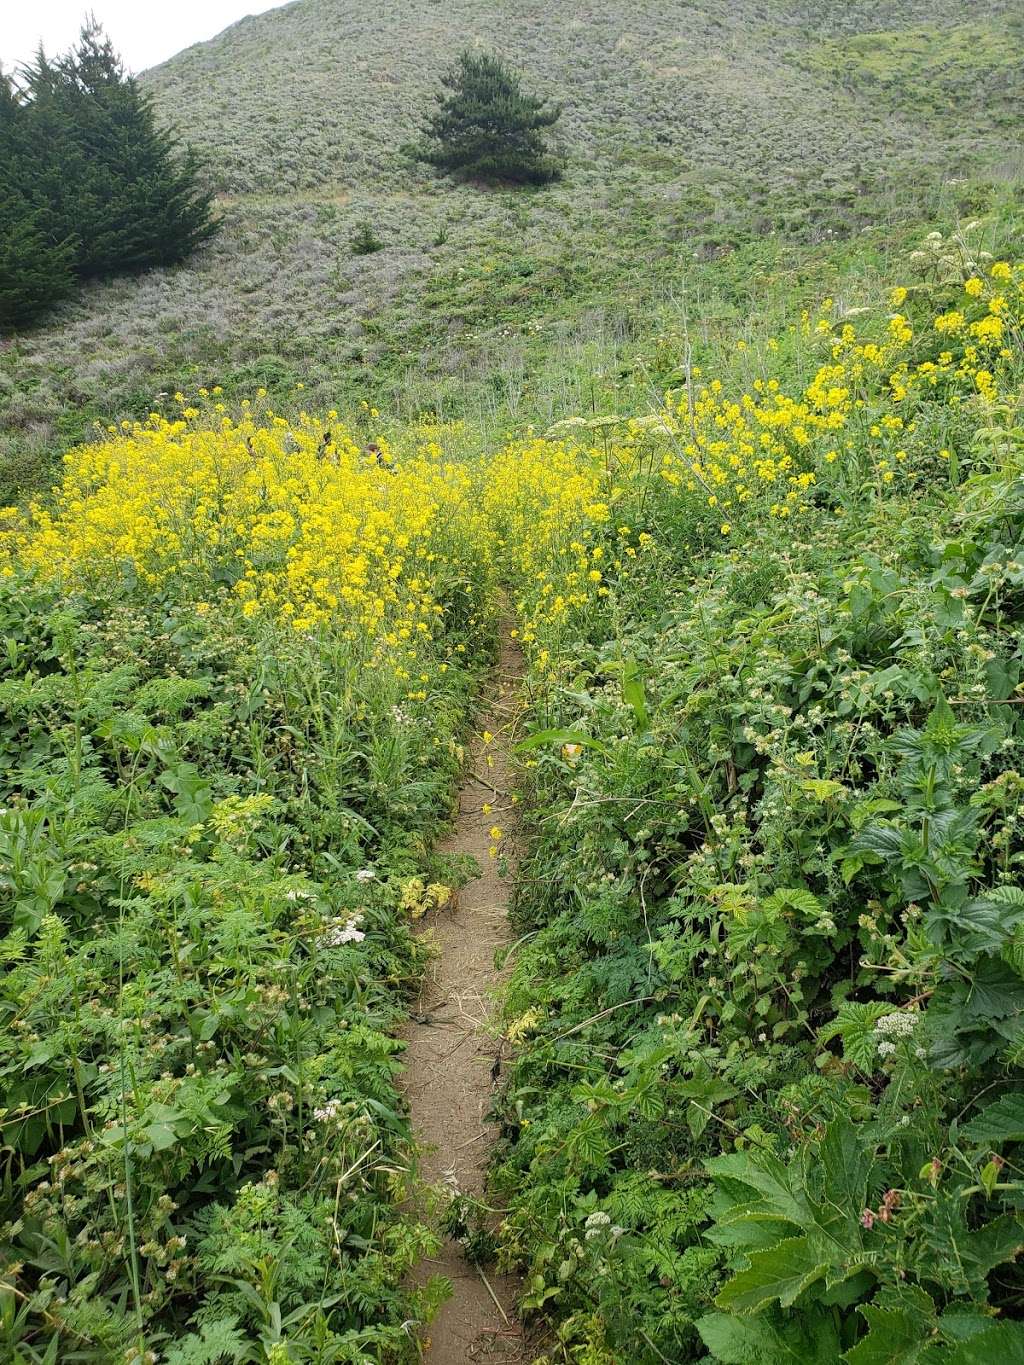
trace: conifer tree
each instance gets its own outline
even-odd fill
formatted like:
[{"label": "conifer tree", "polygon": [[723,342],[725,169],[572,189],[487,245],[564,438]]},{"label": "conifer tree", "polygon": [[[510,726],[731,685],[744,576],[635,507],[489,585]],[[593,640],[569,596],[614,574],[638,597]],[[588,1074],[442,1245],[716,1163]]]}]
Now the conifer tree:
[{"label": "conifer tree", "polygon": [[34,200],[26,190],[31,157],[25,109],[10,80],[0,72],[0,327],[8,328],[34,319],[70,293],[73,287],[74,239],[62,238],[55,226],[53,215],[45,199]]},{"label": "conifer tree", "polygon": [[74,278],[100,277],[176,263],[213,235],[217,226],[211,215],[211,196],[200,184],[197,158],[157,124],[151,99],[125,71],[112,46],[94,20],[89,19],[73,52],[51,61],[40,48],[33,62],[21,72],[18,85],[0,75],[0,326],[27,324],[68,291]]},{"label": "conifer tree", "polygon": [[497,57],[466,51],[442,78],[443,91],[437,96],[438,108],[428,120],[425,141],[413,149],[417,158],[468,179],[541,184],[559,177],[560,163],[550,150],[543,133],[560,118],[561,108],[523,91],[519,75]]},{"label": "conifer tree", "polygon": [[78,236],[77,271],[83,278],[135,271],[179,261],[212,235],[211,195],[199,187],[195,155],[181,149],[173,135],[157,126],[151,99],[125,71],[110,42],[94,20],[87,21],[75,50],[52,63],[41,52],[25,75],[46,191],[63,227]]},{"label": "conifer tree", "polygon": [[47,229],[45,212],[30,203],[17,191],[9,193],[0,189],[0,328],[11,328],[34,320],[71,293],[75,283],[72,267],[75,246],[69,241],[55,242]]}]

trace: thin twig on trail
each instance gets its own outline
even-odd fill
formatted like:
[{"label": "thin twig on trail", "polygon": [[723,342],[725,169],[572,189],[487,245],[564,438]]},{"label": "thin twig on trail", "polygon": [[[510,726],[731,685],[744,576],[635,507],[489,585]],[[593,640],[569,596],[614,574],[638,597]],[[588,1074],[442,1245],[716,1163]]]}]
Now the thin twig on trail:
[{"label": "thin twig on trail", "polygon": [[462,1143],[457,1145],[454,1150],[459,1151],[488,1136],[486,1130],[482,1129],[479,1133]]},{"label": "thin twig on trail", "polygon": [[470,770],[469,776],[482,785],[486,786],[496,795],[507,796],[508,792],[495,786],[491,781],[478,773],[474,770]]},{"label": "thin twig on trail", "polygon": [[477,1263],[476,1268],[483,1283],[506,1325],[511,1326],[510,1321],[506,1313],[485,1274],[481,1266]]}]

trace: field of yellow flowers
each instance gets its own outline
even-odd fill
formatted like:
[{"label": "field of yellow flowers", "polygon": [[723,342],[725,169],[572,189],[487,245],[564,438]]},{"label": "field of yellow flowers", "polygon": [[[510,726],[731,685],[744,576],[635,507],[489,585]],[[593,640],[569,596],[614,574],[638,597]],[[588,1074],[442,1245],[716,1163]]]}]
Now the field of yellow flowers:
[{"label": "field of yellow flowers", "polygon": [[500,1255],[527,1271],[526,1307],[555,1323],[551,1359],[613,1362],[976,1362],[1024,1348],[1019,1326],[1024,1028],[1020,690],[1023,266],[928,239],[903,283],[863,311],[828,300],[781,332],[683,362],[684,379],[644,413],[569,418],[487,454],[458,426],[390,427],[384,418],[275,412],[263,394],[232,408],[216,388],[176,397],[180,414],[107,429],[70,454],[51,497],[1,515],[0,612],[8,664],[0,685],[1,1094],[0,1343],[14,1361],[410,1361],[442,1285],[410,1290],[406,1273],[436,1240],[407,1210],[415,1159],[396,1082],[401,1014],[424,963],[411,923],[422,887],[444,896],[469,870],[431,848],[445,822],[473,697],[509,596],[528,661],[521,774],[530,840],[506,1027],[519,1052],[503,1098],[493,1189],[508,1205]]}]

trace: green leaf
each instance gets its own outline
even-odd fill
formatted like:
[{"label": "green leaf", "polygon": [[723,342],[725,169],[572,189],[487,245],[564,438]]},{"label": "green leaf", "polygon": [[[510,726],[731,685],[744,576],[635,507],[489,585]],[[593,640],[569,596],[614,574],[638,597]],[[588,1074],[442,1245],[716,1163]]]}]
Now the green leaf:
[{"label": "green leaf", "polygon": [[242,1360],[249,1351],[244,1334],[237,1330],[237,1317],[230,1316],[205,1322],[199,1333],[190,1333],[182,1338],[168,1350],[166,1358],[167,1365],[215,1365],[223,1361],[237,1362]]},{"label": "green leaf", "polygon": [[[830,1123],[819,1146],[814,1171],[820,1184],[820,1192],[818,1222],[835,1237],[842,1225],[853,1231],[857,1228],[860,1213],[865,1204],[867,1184],[874,1154],[852,1122],[843,1116]],[[854,1252],[861,1249],[860,1239],[857,1235],[854,1245],[836,1250]]]},{"label": "green leaf", "polygon": [[155,1151],[162,1151],[174,1146],[179,1140],[174,1128],[165,1123],[155,1123],[147,1126],[143,1131]]},{"label": "green leaf", "polygon": [[526,752],[547,745],[560,745],[571,744],[595,750],[604,754],[610,753],[608,747],[597,740],[581,732],[567,729],[556,728],[537,732],[514,745],[514,752]]},{"label": "green leaf", "polygon": [[175,795],[175,812],[191,825],[203,824],[214,807],[209,783],[199,775],[198,769],[192,763],[181,763],[176,767],[163,773],[160,780],[163,786]]},{"label": "green leaf", "polygon": [[748,1265],[724,1285],[715,1301],[717,1307],[742,1313],[752,1313],[776,1298],[783,1308],[791,1306],[803,1291],[826,1274],[831,1259],[824,1255],[816,1239],[802,1236],[785,1239],[769,1248],[750,1254]]},{"label": "green leaf", "polygon": [[1007,1322],[997,1324],[959,1344],[945,1359],[946,1365],[1002,1365],[1024,1365],[1024,1324]]},{"label": "green leaf", "polygon": [[825,803],[847,790],[843,783],[833,779],[809,778],[800,782],[801,789],[810,795],[818,802]]},{"label": "green leaf", "polygon": [[1003,1096],[985,1109],[964,1126],[963,1132],[971,1141],[981,1145],[996,1144],[1009,1141],[1024,1141],[1024,1092],[1015,1092]]},{"label": "green leaf", "polygon": [[841,1358],[849,1365],[913,1365],[928,1342],[930,1334],[928,1328],[922,1324],[920,1315],[906,1309],[896,1307],[884,1308],[871,1305],[861,1305],[858,1310],[868,1324],[868,1335]]},{"label": "green leaf", "polygon": [[846,1001],[840,1006],[835,1018],[819,1031],[819,1042],[825,1043],[838,1036],[842,1039],[844,1059],[852,1062],[863,1071],[873,1074],[878,1068],[877,1037],[874,1030],[878,1019],[892,1012],[892,1005],[881,1002],[856,1002]]},{"label": "green leaf", "polygon": [[[756,1211],[756,1216],[781,1219],[803,1228],[812,1221],[813,1215],[805,1196],[793,1188],[793,1177],[785,1164],[771,1153],[761,1151],[729,1153],[711,1160],[706,1165],[718,1185],[727,1191],[741,1207],[751,1205]],[[762,1197],[755,1205],[749,1192],[736,1189],[737,1185],[747,1187]],[[728,1215],[720,1221],[729,1222]]]},{"label": "green leaf", "polygon": [[922,1227],[921,1240],[931,1254],[922,1263],[922,1268],[942,1286],[958,1294],[967,1294],[983,1300],[987,1293],[987,1276],[998,1265],[1014,1259],[1024,1246],[1024,1230],[1014,1215],[1003,1215],[979,1228],[968,1228],[962,1202],[948,1196],[935,1201],[929,1220]]},{"label": "green leaf", "polygon": [[628,659],[623,662],[622,671],[622,698],[633,710],[638,733],[645,733],[649,728],[649,722],[644,681],[636,659]]},{"label": "green leaf", "polygon": [[817,919],[824,913],[820,900],[805,888],[778,888],[766,902],[764,907],[766,911],[783,910],[792,910],[812,919]]},{"label": "green leaf", "polygon": [[784,1319],[777,1315],[764,1314],[751,1318],[740,1318],[722,1313],[711,1313],[698,1320],[696,1325],[702,1339],[714,1358],[726,1365],[835,1365],[840,1347],[831,1315],[812,1310]]}]

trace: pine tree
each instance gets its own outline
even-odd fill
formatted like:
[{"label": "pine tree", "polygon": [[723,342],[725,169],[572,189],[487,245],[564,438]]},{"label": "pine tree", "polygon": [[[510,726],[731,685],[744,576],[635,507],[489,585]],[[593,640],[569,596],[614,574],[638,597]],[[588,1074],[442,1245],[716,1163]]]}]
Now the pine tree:
[{"label": "pine tree", "polygon": [[442,78],[443,91],[437,96],[438,108],[427,122],[425,142],[412,149],[417,158],[468,179],[544,184],[560,176],[560,164],[549,148],[542,132],[558,120],[562,109],[522,90],[519,76],[496,56],[466,52]]},{"label": "pine tree", "polygon": [[183,151],[172,134],[158,127],[150,97],[127,75],[111,44],[92,19],[83,28],[78,46],[66,56],[50,63],[42,52],[24,74],[43,184],[62,226],[78,238],[77,272],[85,278],[176,263],[212,236],[216,226],[211,217],[211,195],[198,185],[198,163],[190,150]]},{"label": "pine tree", "polygon": [[34,198],[29,191],[31,160],[25,109],[10,80],[0,72],[0,328],[10,328],[35,320],[72,291],[74,285],[73,264],[75,253],[75,239],[60,236],[47,200]]},{"label": "pine tree", "polygon": [[71,242],[54,242],[47,230],[46,215],[17,192],[9,193],[0,191],[0,328],[13,328],[35,320],[72,292],[75,282],[72,270],[75,245]]},{"label": "pine tree", "polygon": [[212,236],[217,226],[211,215],[211,195],[201,187],[197,158],[157,124],[151,99],[125,71],[110,42],[92,19],[84,26],[78,46],[66,56],[50,61],[41,48],[31,65],[22,71],[18,85],[0,74],[0,326],[27,324],[68,293],[75,278],[101,277],[179,262]]}]

